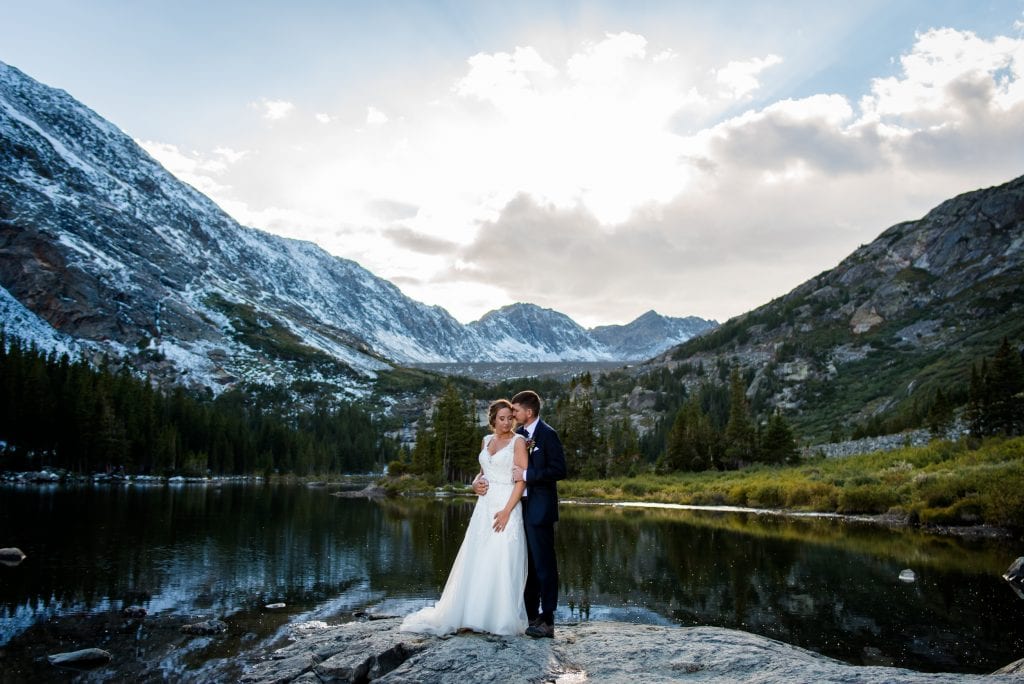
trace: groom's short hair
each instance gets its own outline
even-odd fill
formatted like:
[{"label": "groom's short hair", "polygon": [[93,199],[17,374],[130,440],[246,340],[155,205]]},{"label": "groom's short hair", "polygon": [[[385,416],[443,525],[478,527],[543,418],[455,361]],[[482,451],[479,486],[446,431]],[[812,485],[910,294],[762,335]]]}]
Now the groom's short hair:
[{"label": "groom's short hair", "polygon": [[540,416],[541,404],[541,400],[538,394],[531,390],[525,390],[516,394],[511,401],[512,404],[517,404],[525,408],[532,410],[534,417]]}]

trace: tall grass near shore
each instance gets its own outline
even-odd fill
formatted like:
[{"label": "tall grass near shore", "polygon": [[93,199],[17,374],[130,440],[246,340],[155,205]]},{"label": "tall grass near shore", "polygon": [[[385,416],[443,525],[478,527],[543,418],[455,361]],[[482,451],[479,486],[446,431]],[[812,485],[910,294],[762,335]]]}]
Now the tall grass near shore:
[{"label": "tall grass near shore", "polygon": [[987,524],[1024,529],[1024,437],[1010,439],[992,438],[980,443],[935,441],[926,446],[833,459],[817,458],[795,466],[756,466],[737,471],[639,475],[635,477],[598,480],[568,480],[559,484],[561,496],[568,498],[623,501],[628,500],[696,505],[728,505],[848,514],[895,514],[925,524],[948,525]]}]

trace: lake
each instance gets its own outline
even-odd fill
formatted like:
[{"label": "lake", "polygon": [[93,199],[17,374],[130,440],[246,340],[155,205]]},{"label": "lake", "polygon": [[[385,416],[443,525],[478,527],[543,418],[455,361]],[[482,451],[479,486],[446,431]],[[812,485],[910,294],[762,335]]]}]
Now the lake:
[{"label": "lake", "polygon": [[[437,599],[468,523],[473,501],[420,499],[376,501],[338,497],[330,487],[238,483],[217,485],[0,485],[0,546],[20,547],[28,556],[18,567],[0,567],[0,671],[18,681],[67,681],[67,675],[46,663],[45,655],[96,646],[113,652],[115,662],[89,676],[89,681],[202,677],[203,668],[280,639],[289,623],[308,620],[344,621],[362,613],[403,614]],[[835,519],[807,519],[750,513],[647,509],[563,503],[557,538],[562,588],[558,621],[619,620],[653,624],[714,625],[754,632],[853,663],[894,665],[925,671],[987,673],[1024,656],[1024,603],[1000,576],[1024,548],[1015,540],[965,540]],[[215,616],[230,627],[223,636],[195,638],[180,634],[181,625]],[[145,607],[149,614],[142,620],[124,618],[121,611],[130,604]],[[898,579],[903,569],[912,569],[918,578],[911,584]]]}]

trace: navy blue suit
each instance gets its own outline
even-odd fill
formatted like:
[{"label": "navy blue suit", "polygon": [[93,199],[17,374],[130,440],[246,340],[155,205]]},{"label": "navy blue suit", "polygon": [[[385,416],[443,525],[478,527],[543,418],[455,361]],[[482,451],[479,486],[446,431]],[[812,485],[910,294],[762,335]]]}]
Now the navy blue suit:
[{"label": "navy blue suit", "polygon": [[558,576],[554,538],[554,524],[558,519],[557,481],[566,477],[566,465],[563,447],[555,430],[540,419],[535,427],[532,438],[535,444],[528,454],[528,467],[526,471],[526,495],[523,499],[525,529],[528,549],[529,569],[524,593],[526,612],[531,621],[540,615],[548,625],[553,623],[558,593]]}]

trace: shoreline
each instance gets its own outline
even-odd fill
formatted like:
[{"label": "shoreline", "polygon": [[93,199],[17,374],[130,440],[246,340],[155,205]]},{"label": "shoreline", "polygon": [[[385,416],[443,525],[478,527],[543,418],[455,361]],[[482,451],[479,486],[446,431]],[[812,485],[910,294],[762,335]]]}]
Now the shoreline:
[{"label": "shoreline", "polygon": [[[561,498],[559,505],[592,506],[605,506],[615,508],[630,508],[749,514],[795,518],[837,520],[862,523],[893,528],[916,530],[937,535],[971,539],[1024,539],[1024,531],[982,523],[960,526],[913,523],[910,516],[891,513],[879,514],[848,514],[825,511],[811,511],[780,508],[750,507],[730,505],[715,505],[683,504],[668,502],[586,498]],[[428,492],[406,492],[396,493],[376,483],[371,483],[362,489],[334,492],[335,496],[350,498],[384,499],[391,498],[471,498],[476,496],[469,487],[458,491],[448,488],[438,488]]]},{"label": "shoreline", "polygon": [[[320,487],[333,490],[330,495],[349,498],[385,499],[390,498],[474,498],[475,494],[469,486],[458,488],[451,485],[430,490],[396,491],[380,485],[381,476],[364,474],[344,476],[340,479],[301,478],[290,476],[274,476],[267,478],[258,475],[193,477],[178,476],[96,475],[74,475],[43,470],[36,472],[0,471],[0,485],[35,486],[111,485],[153,487],[170,486],[219,486],[236,484]],[[923,532],[966,539],[1024,539],[1024,530],[981,523],[966,525],[943,525],[913,522],[909,515],[892,513],[872,514],[851,514],[823,511],[729,505],[682,504],[673,502],[574,497],[561,499],[560,504],[572,505],[748,514],[811,519],[825,519],[864,523],[893,528],[919,530]]]},{"label": "shoreline", "polygon": [[563,504],[590,506],[605,506],[627,508],[638,508],[740,513],[811,519],[829,519],[870,524],[903,529],[913,529],[936,534],[971,539],[996,539],[1001,538],[1012,539],[1019,536],[1019,532],[1010,528],[981,524],[966,526],[945,526],[911,523],[909,516],[890,514],[867,515],[863,514],[844,514],[840,513],[718,505],[700,505],[636,501],[616,501],[567,499],[559,502]]}]

